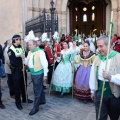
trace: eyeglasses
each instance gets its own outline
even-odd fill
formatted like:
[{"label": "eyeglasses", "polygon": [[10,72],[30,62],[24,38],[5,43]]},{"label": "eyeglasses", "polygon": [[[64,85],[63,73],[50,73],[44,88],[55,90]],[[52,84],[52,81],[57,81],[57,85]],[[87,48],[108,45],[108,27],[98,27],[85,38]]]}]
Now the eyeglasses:
[{"label": "eyeglasses", "polygon": [[16,40],[20,40],[21,42],[21,39],[14,39]]},{"label": "eyeglasses", "polygon": [[21,42],[21,38],[14,38],[14,40],[20,40]]}]

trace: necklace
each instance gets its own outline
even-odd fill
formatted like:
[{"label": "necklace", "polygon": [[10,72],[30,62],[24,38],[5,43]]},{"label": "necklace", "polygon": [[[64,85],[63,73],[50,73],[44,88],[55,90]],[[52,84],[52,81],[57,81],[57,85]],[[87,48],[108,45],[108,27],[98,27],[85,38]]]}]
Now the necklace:
[{"label": "necklace", "polygon": [[90,51],[83,51],[83,55],[85,58],[89,55]]}]

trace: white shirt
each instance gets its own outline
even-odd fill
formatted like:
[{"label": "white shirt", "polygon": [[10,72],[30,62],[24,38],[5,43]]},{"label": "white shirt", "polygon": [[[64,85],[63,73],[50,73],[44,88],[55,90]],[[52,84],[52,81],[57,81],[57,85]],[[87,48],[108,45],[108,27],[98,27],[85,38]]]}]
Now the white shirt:
[{"label": "white shirt", "polygon": [[[101,63],[98,70],[98,79],[104,81],[103,74],[102,76],[103,70],[105,70],[106,62],[107,61],[101,61]],[[109,71],[109,70],[111,59],[108,60],[107,71]],[[105,81],[109,82],[108,81],[108,80],[105,79]]]},{"label": "white shirt", "polygon": [[[46,58],[45,53],[44,51],[40,50],[40,56],[39,57],[44,71],[44,76],[47,76],[48,70],[48,63]],[[33,54],[35,53],[31,53],[29,61],[27,60],[29,59],[25,58],[25,64],[29,63],[28,64],[28,67],[31,68],[33,68]]]},{"label": "white shirt", "polygon": [[[94,75],[96,71],[94,69],[94,61],[93,64],[91,68],[90,77],[89,82],[89,86],[91,90],[91,93],[94,93],[95,91],[95,81],[96,79]],[[106,61],[101,61],[101,63],[98,70],[98,79],[104,81],[104,79],[102,75],[103,71],[104,70],[105,70]],[[120,85],[120,74],[115,74],[117,75],[111,75],[111,79],[110,82],[111,82],[115,84]],[[109,71],[109,70],[111,59],[108,59],[107,71]],[[109,81],[108,80],[105,79],[105,81]]]}]

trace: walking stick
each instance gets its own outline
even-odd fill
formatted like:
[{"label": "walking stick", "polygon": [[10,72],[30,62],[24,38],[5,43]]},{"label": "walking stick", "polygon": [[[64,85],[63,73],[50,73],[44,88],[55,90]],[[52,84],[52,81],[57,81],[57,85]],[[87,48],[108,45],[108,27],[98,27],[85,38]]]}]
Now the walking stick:
[{"label": "walking stick", "polygon": [[29,83],[29,86],[32,82],[32,79]]},{"label": "walking stick", "polygon": [[22,63],[23,65],[23,75],[25,88],[26,100],[26,105],[28,110],[28,99],[27,93],[27,89],[26,85],[27,87],[25,77],[25,72],[24,63]]},{"label": "walking stick", "polygon": [[74,93],[73,95],[74,91],[74,72],[75,74],[74,69],[74,63],[72,67],[73,72],[73,74],[72,72],[73,77],[72,90],[72,100],[74,95]]},{"label": "walking stick", "polygon": [[[1,76],[0,78],[0,92],[1,92]],[[0,94],[1,94],[1,93],[0,93]]]},{"label": "walking stick", "polygon": [[[55,63],[53,66],[52,78],[53,80],[53,76],[55,68]],[[51,79],[49,91],[49,95],[50,95],[51,89],[52,80]]]},{"label": "walking stick", "polygon": [[[27,87],[25,77],[25,71],[23,59],[22,58],[23,71],[23,76],[25,88],[26,100],[26,106],[28,110],[28,99],[27,93],[27,89],[26,85]],[[22,46],[23,52],[25,52],[24,47],[24,43],[23,41]],[[21,38],[22,36],[22,32],[19,33],[21,33]],[[22,31],[22,27],[21,30]]]},{"label": "walking stick", "polygon": [[[104,80],[102,88],[102,91],[100,103],[98,115],[98,120],[100,120],[100,116],[102,105],[103,100],[103,96],[105,89],[104,91],[105,87],[104,89],[105,85],[105,78]],[[110,49],[110,43],[112,32],[111,33],[112,25],[113,24],[110,24],[110,31],[109,38],[108,47],[106,59],[106,63],[105,70],[107,70],[108,61],[108,57]],[[111,21],[112,23],[113,17],[113,11],[111,11]]]}]

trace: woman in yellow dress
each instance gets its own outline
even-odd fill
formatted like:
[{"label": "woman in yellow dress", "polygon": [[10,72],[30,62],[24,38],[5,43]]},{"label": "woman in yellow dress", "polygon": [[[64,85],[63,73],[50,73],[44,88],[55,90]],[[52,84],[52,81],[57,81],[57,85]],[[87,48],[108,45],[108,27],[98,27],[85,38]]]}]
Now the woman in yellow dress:
[{"label": "woman in yellow dress", "polygon": [[89,81],[91,66],[94,60],[95,52],[94,54],[91,50],[90,52],[90,46],[89,42],[85,42],[84,45],[84,49],[80,54],[80,55],[79,59],[77,63],[80,63],[80,66],[76,73],[75,79],[74,82],[74,94],[76,97],[84,100],[84,103],[87,103],[87,99],[91,99],[91,95],[89,87]]}]

